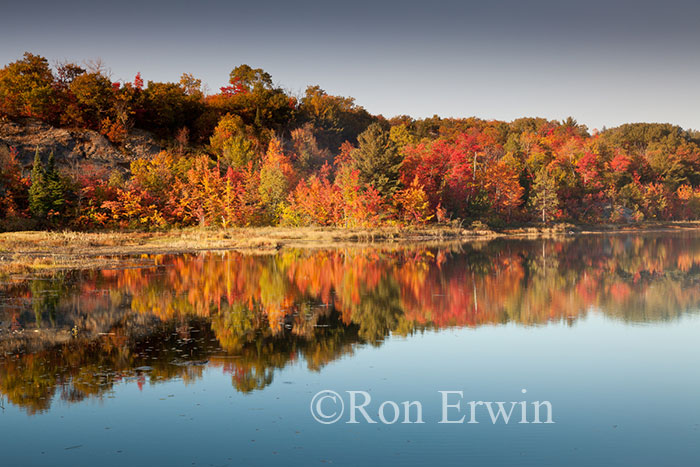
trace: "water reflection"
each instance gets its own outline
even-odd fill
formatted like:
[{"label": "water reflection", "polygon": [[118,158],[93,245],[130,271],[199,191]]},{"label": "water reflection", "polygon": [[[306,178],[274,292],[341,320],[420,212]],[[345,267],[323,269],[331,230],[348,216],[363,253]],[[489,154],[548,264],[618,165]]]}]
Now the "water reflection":
[{"label": "water reflection", "polygon": [[697,308],[700,301],[700,238],[696,235],[649,235],[577,238],[554,241],[500,241],[444,247],[403,247],[376,249],[285,250],[275,255],[245,255],[236,253],[165,256],[155,257],[157,267],[94,271],[78,271],[4,284],[0,289],[0,393],[10,402],[32,413],[48,410],[55,400],[71,402],[108,395],[115,384],[129,379],[141,386],[175,378],[187,381],[201,377],[204,365],[218,367],[230,374],[234,387],[241,393],[261,389],[273,382],[274,371],[300,359],[314,372],[362,344],[379,345],[390,335],[406,336],[429,329],[508,323],[535,325],[557,320],[572,323],[593,309],[626,322],[641,323],[672,319]]}]

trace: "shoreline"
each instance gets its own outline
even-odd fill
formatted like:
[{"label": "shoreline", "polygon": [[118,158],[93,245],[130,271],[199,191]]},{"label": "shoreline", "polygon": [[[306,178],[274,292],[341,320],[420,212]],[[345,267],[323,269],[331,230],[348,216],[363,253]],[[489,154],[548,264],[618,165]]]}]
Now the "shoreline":
[{"label": "shoreline", "polygon": [[609,235],[700,232],[700,221],[629,224],[580,225],[560,224],[549,227],[522,227],[506,228],[499,231],[470,229],[450,226],[430,226],[406,228],[347,229],[318,227],[293,228],[263,227],[221,229],[188,228],[158,232],[74,232],[29,231],[0,233],[0,278],[26,274],[41,274],[73,269],[130,267],[152,265],[153,261],[143,256],[148,255],[195,253],[209,251],[237,251],[253,254],[271,254],[283,248],[305,248],[309,249],[368,246],[395,246],[413,243],[461,243],[487,241],[498,239],[545,239],[591,235]]}]

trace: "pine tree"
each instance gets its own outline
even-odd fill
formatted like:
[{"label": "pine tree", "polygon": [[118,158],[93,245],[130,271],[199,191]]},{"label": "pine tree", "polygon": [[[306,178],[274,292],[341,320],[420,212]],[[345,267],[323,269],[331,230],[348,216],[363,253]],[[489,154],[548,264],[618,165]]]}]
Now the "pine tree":
[{"label": "pine tree", "polygon": [[384,196],[389,197],[393,195],[399,186],[399,169],[402,159],[397,146],[391,139],[389,132],[383,130],[379,124],[374,123],[358,136],[358,147],[352,152],[353,166],[359,171],[360,181],[364,186],[370,184]]},{"label": "pine tree", "polygon": [[63,213],[65,202],[65,193],[66,189],[65,184],[58,171],[55,164],[55,157],[53,152],[51,152],[48,159],[45,178],[45,184],[47,195],[47,206],[49,210],[59,213]]},{"label": "pine tree", "polygon": [[46,168],[43,165],[38,147],[35,154],[34,163],[31,176],[31,186],[29,190],[29,204],[32,215],[36,218],[45,218],[49,212],[53,211],[57,213],[62,213],[65,205],[65,185],[59,174],[55,164],[55,158],[53,152],[50,154]]},{"label": "pine tree", "polygon": [[46,184],[45,182],[46,174],[40,155],[39,150],[37,147],[35,154],[34,162],[31,175],[31,185],[29,191],[29,205],[31,214],[37,218],[41,218],[45,217],[47,212],[46,201]]}]

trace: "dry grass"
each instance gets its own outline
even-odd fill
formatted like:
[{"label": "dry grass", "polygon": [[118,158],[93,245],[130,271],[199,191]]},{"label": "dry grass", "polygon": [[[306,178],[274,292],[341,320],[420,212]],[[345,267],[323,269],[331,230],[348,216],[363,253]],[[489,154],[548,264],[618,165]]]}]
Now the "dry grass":
[{"label": "dry grass", "polygon": [[[12,275],[60,269],[102,267],[119,267],[133,264],[141,255],[195,252],[215,250],[237,250],[251,252],[273,252],[283,247],[321,248],[346,244],[369,244],[391,242],[410,242],[441,239],[456,239],[467,232],[456,228],[430,228],[405,230],[395,229],[340,229],[318,228],[268,228],[205,229],[187,229],[162,232],[55,232],[37,231],[0,233],[0,275]],[[143,257],[140,261],[149,261]]]}]

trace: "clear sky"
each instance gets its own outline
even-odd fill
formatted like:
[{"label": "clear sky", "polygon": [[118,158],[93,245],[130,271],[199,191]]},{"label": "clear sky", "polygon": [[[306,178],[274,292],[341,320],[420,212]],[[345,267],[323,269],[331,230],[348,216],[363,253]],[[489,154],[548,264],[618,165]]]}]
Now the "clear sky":
[{"label": "clear sky", "polygon": [[214,90],[225,84],[230,70],[242,62],[268,71],[279,85],[300,95],[307,85],[318,84],[329,93],[350,96],[372,113],[386,115],[477,117],[509,120],[528,115],[561,120],[570,115],[593,129],[640,121],[668,122],[700,130],[700,0],[600,0],[578,1],[557,0],[405,1],[357,0],[341,2],[315,0],[219,1],[153,1],[41,0],[5,3],[0,10],[0,63],[5,64],[20,58],[24,50],[40,54],[52,61],[101,58],[111,70],[113,80],[131,80],[139,70],[145,80],[176,81],[183,72],[193,73]]}]

